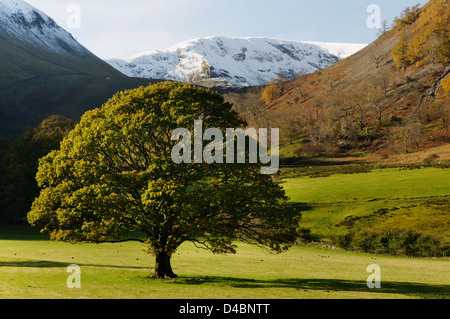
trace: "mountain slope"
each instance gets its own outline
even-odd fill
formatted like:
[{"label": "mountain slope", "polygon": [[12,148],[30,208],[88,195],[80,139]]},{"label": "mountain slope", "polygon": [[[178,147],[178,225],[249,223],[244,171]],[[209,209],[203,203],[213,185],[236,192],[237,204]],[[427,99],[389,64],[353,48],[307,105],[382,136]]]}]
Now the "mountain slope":
[{"label": "mountain slope", "polygon": [[21,0],[3,0],[0,3],[0,23],[3,35],[8,34],[13,40],[17,40],[17,42],[33,44],[37,47],[42,47],[54,52],[67,54],[90,55],[89,51],[75,41],[71,35],[56,24],[55,21],[36,8]]},{"label": "mountain slope", "polygon": [[57,112],[78,119],[87,109],[99,106],[118,90],[129,88],[148,83],[148,81],[128,78],[97,57],[77,42],[70,34],[55,23],[55,21],[39,10],[21,0],[1,0],[0,5],[0,137],[7,138],[12,138],[28,125],[34,125],[49,115]]},{"label": "mountain slope", "polygon": [[220,37],[216,36],[191,40],[179,44],[162,51],[151,51],[121,59],[114,59],[107,61],[114,67],[129,76],[158,79],[166,79],[189,82],[204,85],[219,86],[235,86],[240,87],[266,84],[281,73],[293,77],[301,73],[307,74],[329,66],[361,49],[366,45],[359,44],[348,44],[288,41],[263,38],[240,38]]},{"label": "mountain slope", "polygon": [[22,0],[1,0],[0,5],[0,45],[2,49],[0,53],[0,66],[1,72],[0,81],[0,88],[19,80],[42,74],[88,74],[116,76],[121,75],[81,45],[66,31],[56,24],[54,20]]},{"label": "mountain slope", "polygon": [[381,35],[375,42],[353,55],[321,71],[295,79],[285,85],[285,94],[268,106],[269,110],[267,117],[280,126],[285,135],[296,136],[303,141],[290,155],[326,153],[332,155],[351,154],[355,152],[376,153],[384,155],[406,152],[441,145],[450,142],[450,92],[443,87],[444,80],[450,83],[450,8],[446,0],[432,0],[422,7],[405,10],[395,23],[395,27]]}]

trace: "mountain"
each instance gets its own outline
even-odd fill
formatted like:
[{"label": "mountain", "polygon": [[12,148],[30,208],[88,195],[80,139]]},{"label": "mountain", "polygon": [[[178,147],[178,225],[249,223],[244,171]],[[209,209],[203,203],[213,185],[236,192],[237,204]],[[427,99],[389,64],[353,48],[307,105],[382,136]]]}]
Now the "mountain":
[{"label": "mountain", "polygon": [[129,76],[153,79],[165,79],[188,82],[209,86],[243,87],[260,85],[269,83],[271,79],[277,78],[278,74],[282,73],[291,78],[301,73],[307,74],[327,67],[363,48],[365,44],[349,44],[289,41],[264,38],[236,38],[215,36],[190,40],[160,51],[151,51],[124,58],[108,60],[107,62],[121,72]]},{"label": "mountain", "polygon": [[139,79],[130,79],[96,56],[76,41],[71,35],[44,13],[22,0],[0,0],[0,137],[7,138],[12,138],[26,127],[37,123],[47,116],[56,113],[68,116],[77,119],[88,109],[99,106],[118,90],[128,88],[132,88],[150,82]]},{"label": "mountain", "polygon": [[62,28],[52,19],[39,10],[21,0],[1,0],[0,5],[0,64],[1,70],[0,87],[34,76],[55,74],[56,75],[82,74],[116,76],[121,76],[118,73],[76,41],[69,33]]},{"label": "mountain", "polygon": [[[380,158],[386,158],[395,154],[413,152],[441,146],[450,143],[450,7],[447,0],[431,0],[422,7],[406,8],[394,22],[393,27],[385,32],[375,41],[355,54],[340,61],[327,68],[311,74],[299,77],[285,84],[283,95],[255,113],[260,115],[259,122],[269,121],[273,125],[278,125],[285,138],[286,143],[290,145],[288,157],[323,154],[331,155],[374,154]],[[437,152],[435,158],[444,158],[444,155]]]},{"label": "mountain", "polygon": [[54,52],[75,55],[87,56],[91,53],[74,40],[70,34],[56,24],[54,20],[47,16],[42,12],[22,0],[3,0],[0,3],[0,18],[3,36],[8,35],[13,42],[27,42],[35,46],[47,49]]}]

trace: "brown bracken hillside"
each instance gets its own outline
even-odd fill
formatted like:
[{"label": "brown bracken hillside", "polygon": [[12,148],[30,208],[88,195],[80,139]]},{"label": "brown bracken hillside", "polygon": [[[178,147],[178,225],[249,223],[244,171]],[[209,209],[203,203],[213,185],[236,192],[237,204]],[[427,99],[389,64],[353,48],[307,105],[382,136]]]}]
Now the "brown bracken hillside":
[{"label": "brown bracken hillside", "polygon": [[260,118],[253,116],[249,120],[280,128],[287,144],[300,140],[299,147],[294,153],[301,154],[324,154],[333,156],[353,154],[356,152],[392,155],[436,147],[450,143],[450,7],[447,0],[432,0],[422,7],[417,6],[405,9],[395,21],[390,29],[383,32],[376,41],[357,53],[326,69],[284,83],[280,97],[266,105],[266,112],[260,112]]}]

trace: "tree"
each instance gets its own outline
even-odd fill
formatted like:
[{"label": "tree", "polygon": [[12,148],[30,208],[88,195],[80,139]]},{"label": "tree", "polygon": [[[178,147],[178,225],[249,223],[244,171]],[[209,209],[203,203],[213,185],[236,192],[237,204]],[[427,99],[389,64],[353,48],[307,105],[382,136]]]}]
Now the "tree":
[{"label": "tree", "polygon": [[380,94],[379,90],[383,90],[380,87],[374,86],[372,88],[368,90],[368,98],[369,104],[373,109],[375,112],[376,116],[378,120],[378,126],[380,127],[382,126],[383,118],[384,113],[389,109],[389,105],[386,101],[385,99],[386,93],[383,94],[385,95]]},{"label": "tree", "polygon": [[275,80],[272,80],[262,92],[262,96],[261,98],[263,102],[267,105],[271,104],[274,101],[280,97],[282,96],[281,91],[279,86]]},{"label": "tree", "polygon": [[[186,83],[165,82],[118,93],[101,108],[87,112],[76,127],[61,144],[61,150],[52,152],[41,160],[36,178],[41,188],[40,196],[36,199],[28,216],[30,224],[50,233],[51,239],[69,241],[73,243],[84,242],[98,243],[135,240],[146,244],[150,253],[154,254],[156,258],[154,278],[176,277],[171,266],[171,257],[180,245],[186,242],[192,242],[215,253],[235,253],[235,240],[241,240],[265,247],[274,252],[282,252],[295,242],[299,214],[289,207],[284,190],[272,180],[271,176],[260,174],[260,164],[211,164],[190,162],[175,164],[171,156],[172,151],[179,142],[172,140],[172,132],[179,127],[194,131],[194,120],[203,119],[205,128],[237,128],[245,125],[221,95]],[[131,232],[139,232],[143,235],[137,238],[130,236]]]},{"label": "tree", "polygon": [[365,85],[353,88],[347,93],[348,102],[345,102],[350,106],[351,110],[350,114],[352,114],[354,118],[355,124],[361,134],[368,124],[369,113],[370,101],[369,91],[369,87]]},{"label": "tree", "polygon": [[294,105],[289,105],[287,109],[282,113],[275,118],[275,125],[280,128],[281,134],[286,138],[288,142],[292,145],[295,140],[298,136],[302,128],[300,124],[299,113],[296,109]]},{"label": "tree", "polygon": [[450,98],[450,75],[449,75],[444,79],[442,80],[441,85],[443,92],[442,96],[436,99],[432,104],[437,111],[438,114],[442,121],[443,128],[447,130],[449,130],[450,118],[450,102],[449,104]]},{"label": "tree", "polygon": [[376,88],[378,88],[383,94],[383,98],[387,98],[392,87],[392,82],[388,74],[384,73],[374,77],[372,80],[372,85]]},{"label": "tree", "polygon": [[386,20],[387,19],[383,20],[380,30],[378,32],[377,36],[380,36],[385,34],[390,29],[388,25],[388,21]]},{"label": "tree", "polygon": [[407,153],[412,149],[417,149],[424,138],[423,125],[418,121],[409,119],[402,125],[393,127],[390,133],[393,145],[399,148],[402,152]]},{"label": "tree", "polygon": [[417,20],[420,14],[420,3],[411,8],[409,7],[408,7],[401,12],[400,18],[395,18],[394,20],[394,24],[401,27],[412,24],[413,23]]},{"label": "tree", "polygon": [[278,74],[276,80],[275,78],[275,82],[278,87],[280,94],[280,96],[285,94],[286,92],[287,84],[291,78],[286,74],[286,73],[282,72]]},{"label": "tree", "polygon": [[290,79],[291,78],[286,74],[282,72],[278,74],[276,79],[272,79],[270,82],[263,91],[261,99],[267,105],[271,104],[274,101],[286,93],[287,85]]},{"label": "tree", "polygon": [[410,65],[410,61],[408,57],[408,48],[409,50],[408,43],[408,38],[404,32],[403,32],[400,37],[398,41],[391,52],[392,56],[393,54],[393,59],[397,67],[405,69]]},{"label": "tree", "polygon": [[373,52],[370,56],[371,61],[375,63],[376,67],[376,69],[378,69],[380,65],[383,61],[384,59],[381,53]]},{"label": "tree", "polygon": [[450,34],[441,44],[438,50],[438,58],[440,62],[445,63],[450,63]]},{"label": "tree", "polygon": [[60,115],[52,115],[44,120],[34,128],[27,130],[20,135],[12,142],[3,159],[5,170],[2,182],[3,186],[1,192],[0,200],[3,206],[1,219],[6,222],[14,222],[23,221],[35,197],[40,193],[35,178],[38,167],[39,158],[43,157],[50,152],[59,148],[59,144],[68,133],[74,126],[73,120]]},{"label": "tree", "polygon": [[229,92],[223,94],[225,101],[233,104],[233,109],[238,113],[241,118],[247,122],[250,126],[255,127],[267,127],[265,118],[267,110],[266,105],[261,99],[262,89],[261,87],[251,87],[238,91],[240,92]]}]

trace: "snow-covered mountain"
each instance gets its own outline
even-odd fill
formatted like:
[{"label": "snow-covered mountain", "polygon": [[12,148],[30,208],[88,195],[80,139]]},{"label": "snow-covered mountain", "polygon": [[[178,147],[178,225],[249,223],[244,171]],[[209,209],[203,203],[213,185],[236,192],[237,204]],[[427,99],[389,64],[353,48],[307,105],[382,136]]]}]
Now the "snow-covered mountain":
[{"label": "snow-covered mountain", "polygon": [[117,91],[134,88],[143,85],[148,85],[149,80],[132,78],[127,77],[93,54],[76,41],[70,34],[44,13],[22,0],[0,0],[0,138],[14,138],[23,128],[34,126],[48,115],[57,114],[69,116],[76,120],[88,109],[100,106]]},{"label": "snow-covered mountain", "polygon": [[54,20],[41,11],[22,0],[0,0],[0,31],[2,36],[12,39],[16,42],[26,43],[58,53],[76,55],[92,55],[89,51],[75,40],[72,35],[59,26]]},{"label": "snow-covered mountain", "polygon": [[38,76],[70,74],[112,76],[124,76],[120,72],[96,56],[73,38],[71,34],[58,25],[55,21],[44,13],[23,0],[0,0],[0,90],[4,85],[8,86],[18,81]]},{"label": "snow-covered mountain", "polygon": [[290,41],[264,38],[243,38],[221,37],[215,36],[190,40],[160,51],[150,51],[128,57],[109,60],[107,62],[127,76],[154,79],[165,79],[202,84],[242,87],[266,84],[282,72],[290,78],[302,73],[307,74],[327,67],[346,57],[350,56],[365,47],[365,44],[350,44]]}]

